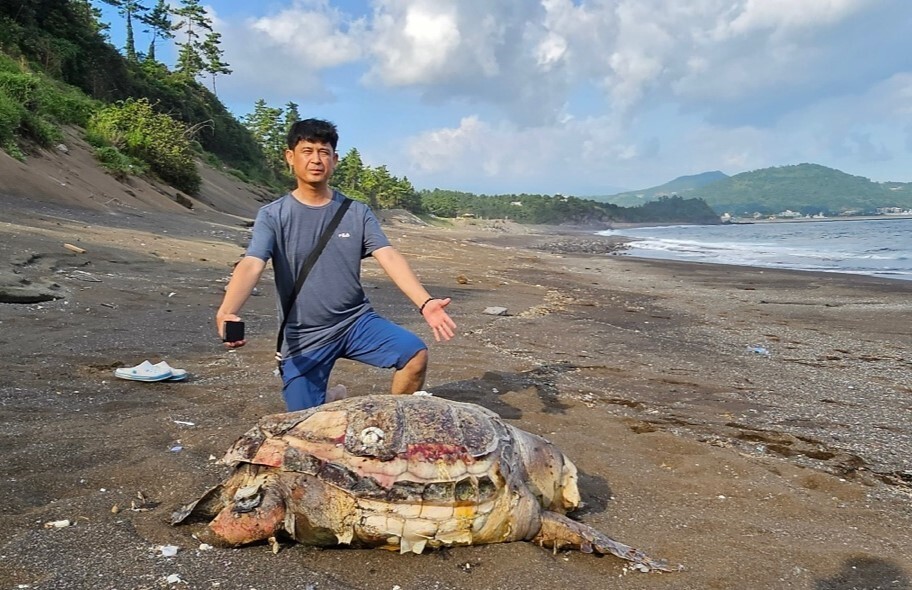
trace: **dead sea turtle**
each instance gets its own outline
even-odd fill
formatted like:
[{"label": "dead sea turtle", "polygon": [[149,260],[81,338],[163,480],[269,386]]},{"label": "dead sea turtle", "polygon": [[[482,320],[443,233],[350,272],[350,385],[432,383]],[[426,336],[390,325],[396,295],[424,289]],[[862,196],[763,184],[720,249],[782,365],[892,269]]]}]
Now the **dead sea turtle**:
[{"label": "dead sea turtle", "polygon": [[228,480],[206,492],[201,498],[180,508],[172,515],[172,524],[183,522],[191,516],[212,519],[201,539],[213,544],[236,546],[285,535],[301,543],[319,546],[345,545],[386,548],[421,554],[424,548],[528,540],[550,548],[574,547],[585,552],[609,553],[639,564],[640,569],[669,570],[668,565],[563,515],[579,506],[576,466],[549,441],[509,425],[494,413],[480,406],[433,397],[381,395],[349,398],[307,410],[263,417],[257,425],[236,441],[221,461],[236,468]]}]

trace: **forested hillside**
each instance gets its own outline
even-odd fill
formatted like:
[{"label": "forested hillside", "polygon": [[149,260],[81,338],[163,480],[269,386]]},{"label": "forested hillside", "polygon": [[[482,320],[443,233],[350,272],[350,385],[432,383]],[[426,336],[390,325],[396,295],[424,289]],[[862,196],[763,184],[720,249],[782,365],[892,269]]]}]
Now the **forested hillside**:
[{"label": "forested hillside", "polygon": [[[245,176],[263,183],[276,180],[267,173],[262,152],[250,133],[197,78],[214,65],[202,59],[205,44],[196,37],[180,40],[185,59],[172,70],[155,58],[154,42],[145,54],[128,45],[123,56],[107,41],[97,8],[85,0],[25,0],[0,3],[0,42],[4,56],[0,57],[0,139],[5,150],[16,152],[24,139],[44,145],[59,138],[53,129],[56,124],[75,124],[88,129],[91,142],[101,148],[113,148],[123,153],[102,152],[108,165],[127,174],[130,165],[145,162],[160,171],[177,166],[177,186],[192,193],[199,182],[192,169],[192,155],[208,154]],[[211,27],[197,2],[183,2],[183,22],[160,0],[154,10],[143,16],[145,25],[158,31],[159,42],[176,39],[177,33],[191,25],[175,29],[177,22],[193,23],[199,31]],[[128,25],[140,18],[138,1],[116,1]],[[128,107],[124,112],[116,112],[117,101],[146,102],[150,107]],[[99,114],[109,119],[106,129],[99,129],[92,117]],[[132,118],[139,114],[150,116],[154,113],[173,120],[176,126],[160,118]],[[167,163],[146,161],[167,154],[174,156]],[[184,138],[162,138],[175,130]],[[112,118],[121,119],[112,128]],[[140,162],[126,161],[132,156]]]},{"label": "forested hillside", "polygon": [[719,217],[702,200],[677,197],[667,197],[635,207],[630,208],[562,195],[541,195],[519,194],[486,196],[447,190],[436,189],[420,193],[422,205],[427,212],[443,217],[470,215],[478,217],[511,219],[523,223],[563,223],[574,224],[622,222],[635,223],[661,222],[666,223],[693,223],[708,224],[719,223]]},{"label": "forested hillside", "polygon": [[[23,162],[36,147],[49,147],[64,142],[63,126],[76,126],[93,147],[98,163],[117,179],[142,176],[158,179],[193,196],[202,183],[198,168],[202,163],[278,194],[293,183],[283,162],[284,136],[289,125],[299,118],[298,105],[290,100],[281,108],[258,100],[240,120],[227,110],[216,94],[218,78],[233,73],[220,48],[220,35],[199,0],[157,1],[147,7],[136,0],[102,0],[115,8],[120,19],[107,25],[100,18],[101,0],[7,0],[0,3],[0,148]],[[444,190],[418,191],[406,177],[398,177],[384,166],[365,166],[357,149],[351,149],[340,161],[332,182],[344,192],[377,208],[404,208],[416,213],[443,216],[467,215],[511,219],[526,223],[606,223],[614,221],[716,223],[719,218],[701,200],[674,198],[629,209],[564,195],[478,195]],[[109,27],[125,32],[125,46],[117,50],[108,39]],[[173,65],[156,59],[164,44],[171,44],[177,57]],[[150,40],[148,46],[137,46],[138,29]]]},{"label": "forested hillside", "polygon": [[712,171],[694,175],[682,176],[658,186],[640,190],[623,192],[612,195],[590,197],[594,200],[610,203],[626,207],[634,207],[660,198],[664,196],[674,196],[691,197],[695,190],[712,183],[728,178],[728,176],[720,171]]},{"label": "forested hillside", "polygon": [[795,165],[769,168],[739,174],[695,190],[689,194],[704,200],[717,212],[728,212],[734,215],[748,215],[756,213],[772,214],[788,210],[808,215],[820,214],[833,215],[849,212],[860,214],[874,214],[878,208],[889,207],[912,208],[912,187],[901,183],[880,184],[860,176],[853,176],[837,170],[814,164]]},{"label": "forested hillside", "polygon": [[851,214],[862,215],[876,215],[879,209],[887,208],[912,209],[912,184],[897,182],[877,183],[865,178],[815,164],[797,165],[766,168],[738,174],[730,177],[718,171],[681,177],[657,187],[593,198],[597,200],[624,206],[646,203],[667,195],[682,196],[703,200],[718,214],[727,213],[734,216],[773,215],[788,211],[811,216],[821,214],[828,216]]}]

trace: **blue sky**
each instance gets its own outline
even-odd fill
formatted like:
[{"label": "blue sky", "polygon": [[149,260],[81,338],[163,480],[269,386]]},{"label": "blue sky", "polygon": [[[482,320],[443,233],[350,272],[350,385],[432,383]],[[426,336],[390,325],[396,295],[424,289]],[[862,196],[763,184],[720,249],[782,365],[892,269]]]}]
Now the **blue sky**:
[{"label": "blue sky", "polygon": [[[340,128],[340,153],[356,147],[367,165],[385,164],[394,176],[407,176],[417,188],[444,188],[490,194],[519,193],[597,195],[658,185],[679,176],[718,169],[730,175],[765,167],[812,162],[876,180],[912,182],[912,3],[907,0],[353,0],[349,1],[308,0],[272,1],[203,0],[222,38],[224,57],[234,72],[217,80],[219,98],[239,117],[249,113],[258,98],[278,108],[293,100],[303,115],[330,119]],[[120,18],[104,8],[115,44],[122,38]],[[149,38],[138,32],[137,49],[146,50]],[[167,60],[168,50],[163,46],[157,54]]]}]

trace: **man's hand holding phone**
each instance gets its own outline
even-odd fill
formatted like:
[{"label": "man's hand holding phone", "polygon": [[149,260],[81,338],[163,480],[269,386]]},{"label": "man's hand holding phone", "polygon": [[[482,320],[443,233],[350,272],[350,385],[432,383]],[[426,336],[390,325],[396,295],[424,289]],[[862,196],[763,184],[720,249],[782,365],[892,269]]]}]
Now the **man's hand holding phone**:
[{"label": "man's hand holding phone", "polygon": [[246,344],[244,329],[245,326],[238,316],[232,315],[226,317],[220,322],[219,329],[219,334],[227,348],[238,348]]}]

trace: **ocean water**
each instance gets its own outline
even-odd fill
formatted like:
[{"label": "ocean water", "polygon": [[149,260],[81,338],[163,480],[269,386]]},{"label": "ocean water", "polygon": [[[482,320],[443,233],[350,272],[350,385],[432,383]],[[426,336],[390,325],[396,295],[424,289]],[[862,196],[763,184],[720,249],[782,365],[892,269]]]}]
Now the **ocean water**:
[{"label": "ocean water", "polygon": [[859,274],[902,280],[912,280],[912,219],[878,219],[874,220],[848,220],[752,223],[702,226],[697,225],[631,228],[602,231],[600,235],[618,235],[634,239],[625,255],[646,258],[691,261],[759,267]]}]

